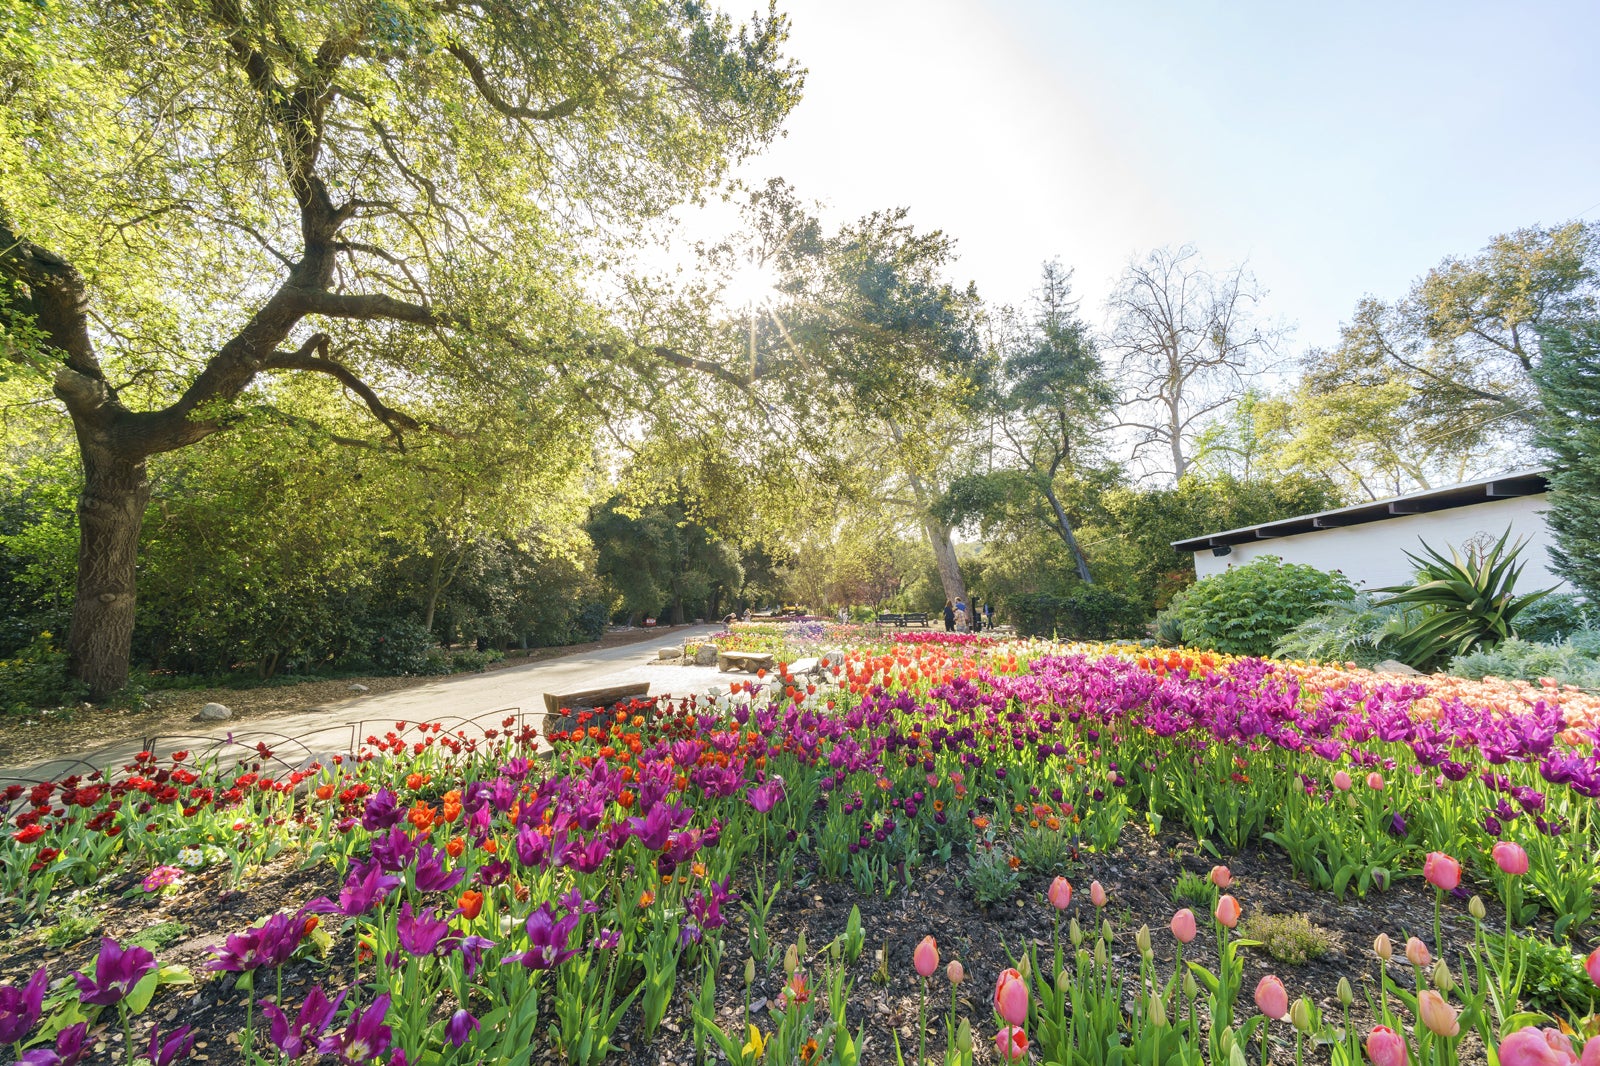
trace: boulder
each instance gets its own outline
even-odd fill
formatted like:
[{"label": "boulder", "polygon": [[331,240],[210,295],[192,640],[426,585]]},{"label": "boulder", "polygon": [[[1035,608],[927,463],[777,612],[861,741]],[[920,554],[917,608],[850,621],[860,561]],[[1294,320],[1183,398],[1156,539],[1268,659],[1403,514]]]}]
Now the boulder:
[{"label": "boulder", "polygon": [[228,707],[219,703],[212,702],[204,705],[198,713],[197,718],[203,721],[222,721],[231,719],[232,713]]},{"label": "boulder", "polygon": [[821,660],[813,657],[798,659],[789,665],[789,671],[792,676],[798,677],[819,674],[822,670]]},{"label": "boulder", "polygon": [[845,653],[840,649],[827,649],[821,656],[822,665],[827,669],[843,669],[845,662]]},{"label": "boulder", "polygon": [[694,658],[695,666],[715,666],[718,661],[718,647],[714,644],[705,643],[697,646]]},{"label": "boulder", "polygon": [[1404,663],[1392,659],[1379,662],[1372,668],[1374,672],[1412,676],[1423,676],[1421,672]]},{"label": "boulder", "polygon": [[665,647],[658,650],[658,660],[669,660],[679,658],[683,650],[678,647]]}]

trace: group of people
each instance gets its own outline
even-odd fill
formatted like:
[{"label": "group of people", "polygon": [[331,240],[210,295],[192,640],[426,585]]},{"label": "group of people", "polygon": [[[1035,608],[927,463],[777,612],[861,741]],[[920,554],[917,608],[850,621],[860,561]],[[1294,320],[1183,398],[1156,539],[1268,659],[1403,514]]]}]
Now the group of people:
[{"label": "group of people", "polygon": [[953,601],[947,598],[944,608],[944,623],[946,631],[959,633],[976,632],[993,626],[993,608],[991,603],[985,603],[981,608],[975,603],[969,608],[963,598],[958,597]]}]

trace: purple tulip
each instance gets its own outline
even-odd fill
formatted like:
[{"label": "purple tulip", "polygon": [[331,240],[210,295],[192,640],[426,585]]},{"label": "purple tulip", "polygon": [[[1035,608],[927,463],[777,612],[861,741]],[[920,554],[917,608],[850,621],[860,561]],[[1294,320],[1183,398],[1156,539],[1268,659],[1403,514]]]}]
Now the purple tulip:
[{"label": "purple tulip", "polygon": [[472,1033],[480,1028],[480,1021],[465,1009],[457,1009],[447,1022],[444,1031],[444,1039],[454,1047],[459,1047],[466,1043]]},{"label": "purple tulip", "polygon": [[448,920],[436,918],[434,908],[430,907],[413,914],[409,901],[402,905],[396,928],[400,947],[413,956],[424,956],[432,954],[449,931]]},{"label": "purple tulip", "polygon": [[295,914],[276,913],[259,926],[248,929],[243,933],[229,935],[223,947],[214,946],[209,949],[217,957],[206,964],[208,971],[248,972],[261,968],[279,968],[287,962],[306,935],[306,919],[303,911]]},{"label": "purple tulip", "polygon": [[320,987],[314,987],[306,997],[292,1025],[280,1007],[265,1000],[261,1000],[261,1010],[270,1023],[269,1039],[289,1060],[297,1059],[313,1048],[333,1020],[347,993],[342,991],[331,1003]]},{"label": "purple tulip", "polygon": [[404,812],[399,808],[397,795],[387,788],[382,788],[365,803],[362,819],[363,828],[370,832],[378,832],[396,825],[404,817]]},{"label": "purple tulip", "polygon": [[152,1028],[146,1055],[152,1066],[169,1066],[180,1058],[186,1058],[193,1050],[196,1039],[189,1026],[182,1026],[173,1031],[164,1042],[160,1036],[159,1023]]},{"label": "purple tulip", "polygon": [[387,993],[380,996],[364,1010],[354,1010],[342,1032],[324,1037],[318,1044],[316,1050],[322,1054],[333,1054],[346,1066],[365,1066],[388,1050],[392,1039],[391,1029],[384,1023],[390,1004],[390,997]]},{"label": "purple tulip", "polygon": [[364,915],[401,883],[401,878],[386,874],[375,864],[366,866],[358,862],[353,863],[336,904],[325,897],[320,897],[306,905],[305,910],[312,913],[331,914],[335,913],[350,917]]},{"label": "purple tulip", "polygon": [[780,802],[784,799],[785,793],[781,778],[773,777],[760,785],[751,787],[747,793],[747,800],[758,813],[767,814]]},{"label": "purple tulip", "polygon": [[415,852],[414,867],[415,886],[421,892],[443,892],[455,888],[465,877],[465,871],[460,869],[447,871],[444,864],[446,854],[442,849],[437,851],[428,843],[423,843]]},{"label": "purple tulip", "polygon": [[524,925],[530,942],[530,950],[505,957],[503,963],[519,962],[528,970],[545,970],[560,964],[575,955],[576,951],[567,946],[571,933],[581,919],[578,914],[570,914],[558,920],[552,907],[547,901],[530,913]]},{"label": "purple tulip", "polygon": [[26,1052],[19,1061],[20,1066],[77,1066],[89,1048],[87,1040],[87,1023],[80,1022],[63,1030],[57,1034],[54,1048],[39,1048]]},{"label": "purple tulip", "polygon": [[465,975],[469,978],[474,976],[481,963],[487,949],[495,946],[495,942],[476,935],[469,935],[455,942],[454,946],[462,956]]},{"label": "purple tulip", "polygon": [[41,1016],[43,998],[48,986],[48,979],[45,967],[40,966],[23,987],[7,985],[0,988],[0,1043],[11,1044],[19,1042],[25,1038]]},{"label": "purple tulip", "polygon": [[81,972],[75,972],[73,976],[80,990],[80,1001],[86,1004],[104,1006],[116,1005],[129,994],[137,983],[157,967],[153,954],[145,948],[136,945],[124,950],[112,939],[108,937],[102,940],[95,966],[95,978],[91,980]]},{"label": "purple tulip", "polygon": [[653,851],[660,851],[665,847],[672,827],[671,813],[665,804],[656,804],[643,818],[633,817],[628,820],[630,830],[644,848]]}]

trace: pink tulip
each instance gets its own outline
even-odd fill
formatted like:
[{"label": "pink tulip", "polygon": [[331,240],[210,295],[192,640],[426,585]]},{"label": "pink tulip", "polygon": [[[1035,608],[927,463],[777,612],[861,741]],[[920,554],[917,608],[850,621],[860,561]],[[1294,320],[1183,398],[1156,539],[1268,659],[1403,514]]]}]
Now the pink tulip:
[{"label": "pink tulip", "polygon": [[915,948],[913,957],[914,967],[920,976],[924,978],[929,978],[936,972],[939,962],[938,952],[935,939],[930,935],[924,937]]},{"label": "pink tulip", "polygon": [[947,978],[952,986],[959,985],[964,979],[964,968],[959,960],[952,960],[946,968]]},{"label": "pink tulip", "polygon": [[1456,1010],[1447,1003],[1439,992],[1427,988],[1418,995],[1418,1013],[1423,1024],[1436,1035],[1446,1037],[1454,1037],[1459,1033],[1460,1029]]},{"label": "pink tulip", "polygon": [[1526,852],[1520,845],[1507,841],[1500,841],[1493,846],[1492,853],[1493,859],[1502,872],[1511,876],[1521,876],[1529,870],[1529,860]]},{"label": "pink tulip", "polygon": [[1255,1003],[1262,1013],[1275,1020],[1282,1020],[1289,1014],[1289,1008],[1287,991],[1279,978],[1269,975],[1261,979],[1255,992]]},{"label": "pink tulip", "polygon": [[1028,1014],[1029,994],[1027,986],[1017,969],[1009,968],[1001,972],[997,981],[994,998],[994,1005],[997,1012],[1010,1026],[1019,1027],[1026,1024]]},{"label": "pink tulip", "polygon": [[1236,899],[1231,895],[1225,894],[1219,899],[1214,914],[1216,920],[1229,929],[1236,927],[1242,912],[1242,908]]},{"label": "pink tulip", "polygon": [[1072,887],[1065,877],[1057,876],[1050,885],[1047,894],[1048,900],[1053,907],[1059,911],[1064,911],[1070,905],[1072,893]]},{"label": "pink tulip", "polygon": [[1424,867],[1424,878],[1437,889],[1444,891],[1453,891],[1461,882],[1461,867],[1458,861],[1442,852],[1429,852],[1425,860]]},{"label": "pink tulip", "polygon": [[1217,865],[1212,868],[1208,876],[1209,880],[1218,888],[1224,890],[1230,887],[1233,879],[1229,867],[1222,865]]},{"label": "pink tulip", "polygon": [[1580,1066],[1600,1066],[1600,1036],[1590,1037],[1583,1049],[1580,1060]]},{"label": "pink tulip", "polygon": [[1341,769],[1334,773],[1333,778],[1333,784],[1339,791],[1344,792],[1349,791],[1352,787],[1353,782],[1349,774],[1345,770]]},{"label": "pink tulip", "polygon": [[1423,969],[1431,963],[1431,955],[1426,945],[1418,937],[1409,937],[1406,943],[1405,955],[1409,963]]},{"label": "pink tulip", "polygon": [[1573,1051],[1571,1040],[1557,1029],[1528,1026],[1509,1035],[1498,1044],[1498,1057],[1502,1066],[1579,1066],[1579,1056]]},{"label": "pink tulip", "polygon": [[997,1032],[995,1040],[996,1047],[1003,1061],[1011,1062],[1022,1060],[1027,1056],[1029,1045],[1028,1037],[1022,1028],[1015,1026],[1009,1026]]},{"label": "pink tulip", "polygon": [[1405,1039],[1386,1026],[1378,1025],[1371,1030],[1366,1042],[1366,1051],[1374,1066],[1405,1066],[1407,1059],[1407,1049]]},{"label": "pink tulip", "polygon": [[1586,958],[1585,967],[1586,972],[1590,978],[1596,985],[1600,985],[1600,947],[1598,947]]},{"label": "pink tulip", "polygon": [[1176,939],[1185,944],[1190,943],[1197,934],[1195,914],[1189,909],[1185,908],[1176,912],[1171,919],[1170,928]]},{"label": "pink tulip", "polygon": [[1101,884],[1096,880],[1091,883],[1090,890],[1090,898],[1093,905],[1097,908],[1102,908],[1108,903],[1107,893]]},{"label": "pink tulip", "polygon": [[1385,787],[1383,778],[1378,772],[1374,771],[1367,774],[1366,783],[1369,788],[1375,791],[1382,791]]},{"label": "pink tulip", "polygon": [[1384,963],[1392,957],[1393,951],[1391,940],[1387,935],[1380,933],[1374,940],[1373,951]]}]

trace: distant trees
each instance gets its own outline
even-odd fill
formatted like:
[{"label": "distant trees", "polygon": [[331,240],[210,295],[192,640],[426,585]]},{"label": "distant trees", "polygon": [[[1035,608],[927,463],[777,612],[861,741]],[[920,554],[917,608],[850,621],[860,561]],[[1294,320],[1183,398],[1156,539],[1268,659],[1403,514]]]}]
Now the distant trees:
[{"label": "distant trees", "polygon": [[1543,359],[1535,374],[1543,402],[1536,440],[1550,458],[1550,510],[1548,519],[1557,543],[1551,553],[1558,571],[1587,596],[1591,604],[1600,604],[1600,321],[1591,320],[1551,329],[1541,338]]}]

